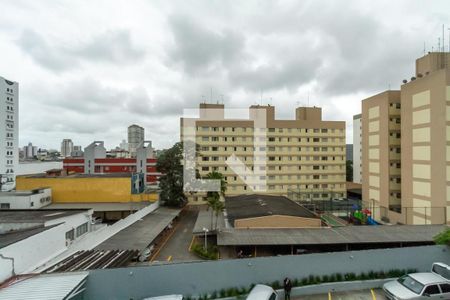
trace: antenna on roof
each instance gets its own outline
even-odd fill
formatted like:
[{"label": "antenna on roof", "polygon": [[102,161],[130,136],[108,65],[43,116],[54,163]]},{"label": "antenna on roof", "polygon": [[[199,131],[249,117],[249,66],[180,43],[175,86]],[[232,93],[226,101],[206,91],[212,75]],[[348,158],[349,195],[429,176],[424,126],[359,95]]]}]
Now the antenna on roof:
[{"label": "antenna on roof", "polygon": [[424,42],[423,54],[425,55],[426,53],[426,43]]},{"label": "antenna on roof", "polygon": [[445,33],[444,27],[444,23],[442,26],[442,44],[443,42],[442,48],[442,52],[445,52],[445,35],[444,31]]},{"label": "antenna on roof", "polygon": [[310,91],[308,91],[307,100],[308,100],[307,104],[308,102],[308,107],[309,107],[310,93]]},{"label": "antenna on roof", "polygon": [[211,86],[210,91],[210,100],[212,104],[212,92],[213,90]]}]

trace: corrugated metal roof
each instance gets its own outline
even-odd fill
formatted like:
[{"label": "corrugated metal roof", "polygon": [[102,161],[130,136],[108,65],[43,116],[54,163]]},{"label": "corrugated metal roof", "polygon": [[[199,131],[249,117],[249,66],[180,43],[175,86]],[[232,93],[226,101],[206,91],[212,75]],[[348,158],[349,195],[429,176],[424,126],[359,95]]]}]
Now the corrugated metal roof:
[{"label": "corrugated metal roof", "polygon": [[343,244],[388,243],[413,242],[432,242],[434,237],[448,226],[442,225],[386,225],[384,226],[351,226],[332,228],[313,228],[291,229],[228,229],[219,232],[217,236],[217,242],[220,246],[243,245],[298,245]]},{"label": "corrugated metal roof", "polygon": [[80,288],[87,277],[89,273],[87,272],[79,272],[75,273],[56,274],[46,275],[40,275],[23,280],[2,289],[0,289],[0,299],[17,300],[57,300],[70,299],[73,294]]}]

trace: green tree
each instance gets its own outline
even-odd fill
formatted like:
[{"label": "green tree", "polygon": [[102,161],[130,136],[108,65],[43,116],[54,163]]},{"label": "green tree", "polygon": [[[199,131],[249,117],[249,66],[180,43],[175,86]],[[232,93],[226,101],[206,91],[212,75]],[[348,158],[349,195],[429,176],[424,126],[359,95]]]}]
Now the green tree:
[{"label": "green tree", "polygon": [[[219,180],[220,182],[220,192],[218,191],[208,191],[207,194],[207,201],[208,211],[210,208],[211,212],[211,225],[210,227],[212,230],[213,226],[213,220],[214,212],[216,212],[216,225],[215,229],[217,226],[217,220],[219,212],[216,211],[218,210],[223,203],[220,200],[221,196],[224,196],[227,188],[227,183],[224,178],[224,177],[221,173],[214,171],[207,174],[204,179],[208,179]],[[221,211],[224,209],[222,208],[219,210]]]},{"label": "green tree", "polygon": [[220,201],[217,201],[214,207],[215,215],[216,216],[215,223],[215,230],[217,230],[217,226],[219,214],[223,211],[225,207],[224,202]]},{"label": "green tree", "polygon": [[445,230],[434,237],[435,244],[446,245],[450,246],[450,229],[445,229]]},{"label": "green tree", "polygon": [[186,202],[186,197],[183,190],[183,168],[182,164],[183,154],[183,144],[179,142],[170,148],[162,151],[158,157],[156,166],[157,170],[163,174],[160,178],[160,182],[159,186],[161,190],[160,197],[161,204],[174,207],[182,207]]},{"label": "green tree", "polygon": [[346,163],[346,181],[348,182],[352,182],[353,180],[353,162],[351,160],[347,160]]}]

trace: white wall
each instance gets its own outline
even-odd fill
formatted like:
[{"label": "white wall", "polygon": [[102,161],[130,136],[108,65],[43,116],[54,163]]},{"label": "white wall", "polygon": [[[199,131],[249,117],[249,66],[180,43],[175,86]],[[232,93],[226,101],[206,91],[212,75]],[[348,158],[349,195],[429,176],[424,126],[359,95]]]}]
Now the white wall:
[{"label": "white wall", "polygon": [[[10,209],[38,209],[47,205],[51,204],[51,189],[49,188],[43,190],[39,193],[28,195],[24,195],[20,192],[16,193],[17,192],[7,192],[3,193],[0,197],[0,203],[10,203]],[[42,198],[45,202],[40,202]],[[33,203],[33,206],[30,204]]]},{"label": "white wall", "polygon": [[[59,218],[48,221],[43,225],[46,227],[57,225],[52,228],[30,237],[8,246],[0,249],[0,254],[9,257],[14,257],[15,263],[15,273],[17,274],[30,272],[43,265],[63,252],[68,249],[69,244],[67,244],[65,234],[72,229],[76,232],[77,227],[87,222],[88,224],[88,233],[90,230],[90,223],[93,210],[90,210],[85,213],[81,213],[67,217]],[[10,260],[0,258],[0,282],[1,282],[12,276],[12,264]],[[81,239],[88,235],[84,234]]]},{"label": "white wall", "polygon": [[[62,224],[35,235],[8,246],[0,249],[0,254],[7,257],[14,257],[15,273],[17,274],[29,272],[38,266],[56,256],[66,249],[66,244],[65,237],[66,227]],[[10,260],[0,258],[0,283],[12,276],[12,264]]]},{"label": "white wall", "polygon": [[362,184],[362,173],[361,166],[362,162],[361,157],[361,118],[357,118],[359,119],[353,119],[353,182]]}]

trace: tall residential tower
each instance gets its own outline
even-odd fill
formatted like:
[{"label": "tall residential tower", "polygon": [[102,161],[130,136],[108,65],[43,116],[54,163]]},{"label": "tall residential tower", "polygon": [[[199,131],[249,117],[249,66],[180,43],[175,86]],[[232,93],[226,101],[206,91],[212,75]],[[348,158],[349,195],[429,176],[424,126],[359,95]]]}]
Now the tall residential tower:
[{"label": "tall residential tower", "polygon": [[132,157],[136,157],[136,151],[139,145],[143,142],[144,142],[145,136],[145,131],[143,127],[134,124],[128,127],[128,145],[129,155]]},{"label": "tall residential tower", "polygon": [[10,81],[0,76],[0,122],[2,129],[0,132],[0,170],[1,190],[10,190],[15,187],[15,179],[18,163],[18,96],[19,90],[18,83]]},{"label": "tall residential tower", "polygon": [[405,79],[400,91],[387,91],[364,100],[362,106],[362,124],[363,200],[374,208],[374,216],[378,219],[391,223],[414,224],[450,224],[450,52],[432,52],[416,60],[416,73],[409,82]]}]

